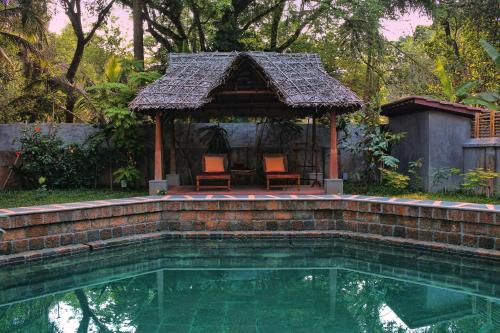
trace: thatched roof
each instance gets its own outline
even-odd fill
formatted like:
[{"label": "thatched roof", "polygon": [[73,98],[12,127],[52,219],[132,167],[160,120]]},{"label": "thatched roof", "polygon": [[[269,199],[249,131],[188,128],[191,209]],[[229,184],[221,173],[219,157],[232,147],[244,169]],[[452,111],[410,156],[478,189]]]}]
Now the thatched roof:
[{"label": "thatched roof", "polygon": [[213,52],[209,53],[181,54],[172,53],[165,75],[142,90],[130,104],[130,109],[143,112],[185,110],[198,110],[212,101],[214,90],[221,87],[230,78],[236,67],[244,61],[249,61],[262,75],[268,87],[273,90],[279,101],[292,108],[316,108],[336,110],[341,113],[360,109],[363,104],[362,100],[337,80],[327,74],[323,67],[317,54],[286,54],[267,52]]}]

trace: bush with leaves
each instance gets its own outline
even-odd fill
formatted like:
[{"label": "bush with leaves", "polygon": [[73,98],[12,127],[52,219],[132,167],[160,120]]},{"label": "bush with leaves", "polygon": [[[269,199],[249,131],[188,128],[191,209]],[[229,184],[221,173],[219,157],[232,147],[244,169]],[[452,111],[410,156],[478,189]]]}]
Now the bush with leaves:
[{"label": "bush with leaves", "polygon": [[380,167],[381,178],[382,182],[386,185],[394,189],[401,190],[408,188],[410,177],[403,174],[397,172],[397,171],[381,168]]},{"label": "bush with leaves", "polygon": [[457,168],[442,167],[434,170],[432,174],[432,182],[431,184],[433,188],[437,188],[441,186],[443,186],[443,190],[446,194],[447,188],[446,184],[451,177],[454,176],[460,175],[461,171],[461,170]]},{"label": "bush with leaves", "polygon": [[52,130],[47,134],[43,134],[40,127],[25,127],[20,140],[20,150],[16,153],[19,157],[19,162],[17,166],[13,167],[16,175],[24,187],[32,188],[38,186],[40,179],[44,178],[44,184],[49,188],[65,188],[88,187],[94,185],[97,175],[95,171],[96,167],[96,163],[99,159],[95,157],[96,151],[86,145],[73,144],[65,145],[56,135],[56,130]]},{"label": "bush with leaves", "polygon": [[[365,177],[369,184],[380,179],[379,173],[383,170],[395,170],[399,164],[399,160],[389,153],[391,145],[401,141],[405,135],[404,133],[393,133],[385,130],[381,123],[381,118],[379,110],[369,110],[358,113],[356,117],[352,122],[355,133],[350,133],[348,126],[345,130],[346,136],[341,143],[341,147],[347,149],[355,155],[363,156],[365,165]],[[350,140],[350,137],[355,137],[355,140]]]},{"label": "bush with leaves", "polygon": [[493,189],[490,185],[491,181],[496,178],[500,177],[500,174],[494,171],[490,170],[486,170],[483,168],[477,168],[468,171],[464,175],[464,181],[462,186],[466,191],[479,193],[484,194],[489,198],[493,193]]},{"label": "bush with leaves", "polygon": [[411,189],[416,191],[424,189],[423,188],[423,183],[422,178],[419,173],[419,172],[423,165],[423,158],[419,158],[418,160],[409,162],[408,165],[408,172],[410,176],[410,182],[409,184]]}]

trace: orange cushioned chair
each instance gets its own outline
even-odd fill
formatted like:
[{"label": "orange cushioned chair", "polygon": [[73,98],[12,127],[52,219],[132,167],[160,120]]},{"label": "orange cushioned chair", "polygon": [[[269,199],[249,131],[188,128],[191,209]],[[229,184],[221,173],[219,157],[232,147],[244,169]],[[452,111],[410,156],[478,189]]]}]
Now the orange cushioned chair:
[{"label": "orange cushioned chair", "polygon": [[[196,176],[196,190],[198,191],[201,189],[225,189],[229,191],[231,188],[231,177],[230,173],[226,171],[227,164],[227,160],[225,155],[211,155],[207,154],[202,157],[202,173]],[[225,181],[227,185],[202,185],[200,184],[202,180],[218,180]]]},{"label": "orange cushioned chair", "polygon": [[[287,159],[285,155],[264,155],[264,161],[263,165],[266,178],[267,191],[272,187],[278,187],[280,188],[297,186],[297,188],[300,192],[300,174],[288,172]],[[271,185],[271,179],[277,179],[292,180],[296,181],[296,184],[288,185],[290,184]]]}]

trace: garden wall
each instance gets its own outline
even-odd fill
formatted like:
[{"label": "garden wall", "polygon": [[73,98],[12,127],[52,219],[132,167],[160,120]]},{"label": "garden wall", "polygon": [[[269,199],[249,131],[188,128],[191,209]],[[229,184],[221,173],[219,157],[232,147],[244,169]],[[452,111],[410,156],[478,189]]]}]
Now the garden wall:
[{"label": "garden wall", "polygon": [[38,259],[42,256],[92,250],[151,239],[167,238],[282,237],[346,237],[384,241],[415,246],[421,246],[495,256],[500,256],[500,211],[496,211],[493,207],[473,209],[437,207],[413,204],[395,204],[382,201],[350,199],[346,196],[329,199],[321,199],[305,195],[304,199],[234,200],[167,200],[147,198],[120,199],[116,204],[104,201],[33,208],[29,212],[1,210],[8,215],[0,216],[0,228],[4,230],[0,240],[0,262]]},{"label": "garden wall", "polygon": [[[290,169],[299,170],[301,165],[311,165],[311,147],[312,125],[300,125],[302,133],[292,137],[284,137],[281,145],[275,131],[253,123],[229,123],[220,125],[227,130],[230,144],[232,148],[230,159],[232,163],[241,163],[248,167],[260,167],[260,161],[255,157],[264,152],[283,152],[287,154],[289,161]],[[192,176],[201,171],[201,156],[206,150],[206,144],[200,141],[199,129],[210,124],[197,123],[189,125],[185,124],[176,126],[176,138],[179,142],[181,148],[177,150],[177,168],[183,184],[191,184]],[[15,159],[15,153],[19,148],[19,142],[24,124],[0,124],[0,186],[3,184]],[[57,124],[56,129],[57,136],[66,143],[83,143],[88,136],[99,130],[90,125],[84,124]],[[141,185],[146,186],[148,180],[153,179],[153,162],[154,158],[153,139],[154,132],[152,127],[146,127],[144,140],[141,144],[144,148],[144,158],[139,161],[139,168],[143,176]],[[329,160],[329,129],[321,125],[317,125],[317,134],[315,160],[319,172],[323,171]],[[340,148],[340,162],[342,171],[350,174],[361,171],[362,159]],[[109,185],[109,172],[104,172],[100,181],[101,185]],[[55,128],[48,124],[41,124],[42,132],[47,133]],[[168,154],[165,154],[165,169],[168,173]],[[16,186],[12,179],[9,183],[10,187]],[[165,144],[165,148],[167,151],[169,145]]]},{"label": "garden wall", "polygon": [[[463,147],[464,153],[464,169],[468,170],[477,168],[481,168],[495,171],[500,173],[500,138],[480,138],[476,139],[470,139],[464,143]],[[498,178],[494,181],[494,185],[497,191],[500,191],[500,178]]]}]

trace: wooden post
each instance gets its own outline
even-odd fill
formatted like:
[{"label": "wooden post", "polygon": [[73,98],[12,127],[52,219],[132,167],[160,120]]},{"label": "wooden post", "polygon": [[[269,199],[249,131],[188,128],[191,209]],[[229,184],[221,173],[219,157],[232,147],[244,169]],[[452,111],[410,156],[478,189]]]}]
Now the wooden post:
[{"label": "wooden post", "polygon": [[155,180],[163,180],[163,162],[162,131],[162,127],[161,116],[160,111],[157,111],[155,117],[155,166],[154,168]]},{"label": "wooden post", "polygon": [[170,123],[169,132],[169,173],[172,174],[176,174],[176,160],[175,139],[175,118],[172,118]]},{"label": "wooden post", "polygon": [[474,136],[475,138],[479,138],[480,136],[480,117],[481,113],[480,112],[476,112],[475,115],[474,132]]},{"label": "wooden post", "polygon": [[334,111],[330,115],[330,154],[329,177],[331,179],[339,179],[338,170],[338,161],[337,140],[336,119],[336,115]]}]

